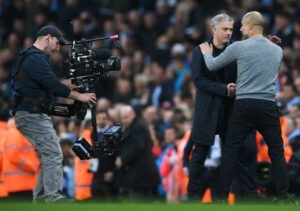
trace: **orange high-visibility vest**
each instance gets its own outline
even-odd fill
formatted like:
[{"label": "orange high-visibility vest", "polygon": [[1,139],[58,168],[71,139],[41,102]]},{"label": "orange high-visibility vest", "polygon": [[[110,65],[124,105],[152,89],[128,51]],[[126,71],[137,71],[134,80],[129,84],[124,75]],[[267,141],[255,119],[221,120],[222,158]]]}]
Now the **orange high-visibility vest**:
[{"label": "orange high-visibility vest", "polygon": [[181,196],[187,196],[187,190],[188,180],[188,176],[185,175],[183,171],[183,161],[184,149],[190,137],[191,133],[191,131],[187,131],[182,138],[177,143],[177,153],[179,164],[178,162],[177,177],[177,181],[179,184],[180,188],[180,192]]},{"label": "orange high-visibility vest", "polygon": [[[91,188],[91,186],[93,178],[93,173],[88,171],[90,164],[90,160],[81,160],[77,157],[76,156],[74,165],[75,177],[75,199],[78,200],[82,200],[87,199],[92,197]],[[91,136],[92,130],[90,129],[85,129],[82,134],[83,139],[84,137],[91,145]]]},{"label": "orange high-visibility vest", "polygon": [[8,131],[6,135],[5,140],[3,158],[3,177],[8,193],[12,192],[29,191],[34,189],[37,180],[39,168],[39,161],[34,149],[32,145],[13,125]]},{"label": "orange high-visibility vest", "polygon": [[[265,162],[270,162],[270,158],[268,152],[268,148],[266,144],[263,139],[262,135],[261,134],[257,132],[256,136],[257,148],[258,149],[257,156],[257,161],[260,162],[267,161]],[[288,140],[288,138],[286,134],[285,129],[287,125],[287,121],[283,118],[285,117],[280,117],[280,122],[282,133],[283,142],[284,148],[284,153],[286,162],[289,162],[291,158],[293,152]]]},{"label": "orange high-visibility vest", "polygon": [[2,131],[8,130],[8,122],[4,121],[0,121],[0,130],[4,130]]},{"label": "orange high-visibility vest", "polygon": [[[182,139],[178,140],[176,144],[177,148],[177,150],[173,149],[169,149],[164,158],[163,159],[162,164],[160,168],[160,173],[163,177],[164,178],[163,182],[163,186],[164,188],[167,192],[167,201],[170,202],[176,202],[180,201],[186,197],[187,193],[188,177],[184,174],[183,169],[183,159],[184,149],[187,142],[190,136],[190,131],[187,131],[183,137]],[[169,164],[169,160],[171,156],[174,156],[174,153],[177,158],[177,163],[176,163],[172,165]]]},{"label": "orange high-visibility vest", "polygon": [[5,139],[7,131],[1,130],[0,128],[0,135],[1,133],[0,138],[0,198],[7,197],[8,195],[7,189],[5,183],[4,184],[3,171],[3,157],[4,149]]}]

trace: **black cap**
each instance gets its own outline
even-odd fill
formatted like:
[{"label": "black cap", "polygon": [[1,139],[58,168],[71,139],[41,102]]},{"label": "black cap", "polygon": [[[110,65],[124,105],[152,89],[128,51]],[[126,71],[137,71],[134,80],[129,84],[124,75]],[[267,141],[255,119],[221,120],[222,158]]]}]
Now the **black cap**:
[{"label": "black cap", "polygon": [[49,34],[54,37],[55,37],[60,41],[58,42],[62,45],[64,45],[68,42],[67,41],[63,36],[62,33],[56,26],[52,25],[47,25],[43,27],[42,27],[37,34],[37,36],[47,36]]}]

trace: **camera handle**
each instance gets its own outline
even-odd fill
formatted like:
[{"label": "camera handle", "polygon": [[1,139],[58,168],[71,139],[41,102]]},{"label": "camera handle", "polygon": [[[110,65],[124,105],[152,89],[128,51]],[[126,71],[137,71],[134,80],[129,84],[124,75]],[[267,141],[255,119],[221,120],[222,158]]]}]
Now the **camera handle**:
[{"label": "camera handle", "polygon": [[98,146],[99,141],[98,138],[97,128],[96,117],[96,105],[93,105],[91,109],[92,123],[92,141],[94,146]]},{"label": "camera handle", "polygon": [[[93,146],[98,146],[99,144],[97,129],[96,114],[96,106],[94,103],[91,108],[92,124],[92,138]],[[89,91],[96,94],[95,83],[92,83],[90,87],[90,90]]]}]

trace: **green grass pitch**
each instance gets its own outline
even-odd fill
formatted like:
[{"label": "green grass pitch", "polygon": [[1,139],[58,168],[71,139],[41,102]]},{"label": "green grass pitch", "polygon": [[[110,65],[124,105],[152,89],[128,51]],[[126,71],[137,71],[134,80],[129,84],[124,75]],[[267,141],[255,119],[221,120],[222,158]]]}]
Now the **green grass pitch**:
[{"label": "green grass pitch", "polygon": [[229,205],[217,204],[183,204],[185,203],[177,204],[155,203],[138,204],[132,203],[117,203],[113,204],[101,203],[82,203],[60,204],[41,204],[19,203],[15,203],[11,202],[7,203],[0,202],[0,211],[293,211],[300,210],[300,207],[295,205],[288,205],[250,204]]}]

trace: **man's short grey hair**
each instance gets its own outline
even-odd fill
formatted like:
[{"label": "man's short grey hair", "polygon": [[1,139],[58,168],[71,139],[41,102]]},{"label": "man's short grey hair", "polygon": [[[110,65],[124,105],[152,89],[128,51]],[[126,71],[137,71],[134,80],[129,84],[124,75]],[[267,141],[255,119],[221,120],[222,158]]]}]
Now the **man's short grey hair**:
[{"label": "man's short grey hair", "polygon": [[227,21],[234,22],[233,18],[226,14],[222,13],[223,14],[219,14],[215,16],[211,19],[211,25],[212,29],[213,27],[217,27],[220,23],[222,21]]}]

